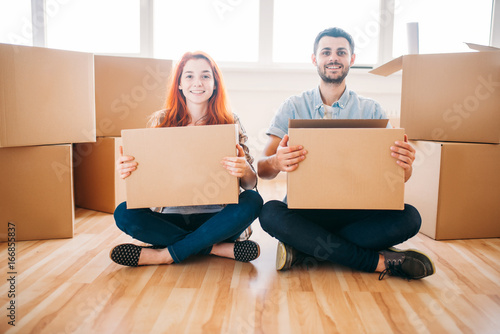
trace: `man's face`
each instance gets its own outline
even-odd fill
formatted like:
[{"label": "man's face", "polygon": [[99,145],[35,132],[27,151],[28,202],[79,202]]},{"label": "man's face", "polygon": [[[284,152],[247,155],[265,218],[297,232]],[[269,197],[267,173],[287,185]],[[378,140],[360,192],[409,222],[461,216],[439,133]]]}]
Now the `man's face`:
[{"label": "man's face", "polygon": [[342,37],[334,37],[326,36],[320,39],[316,53],[312,55],[313,64],[317,67],[318,74],[325,83],[333,83],[340,84],[344,80],[348,73],[350,68],[354,63],[355,55],[351,53],[348,41]]}]

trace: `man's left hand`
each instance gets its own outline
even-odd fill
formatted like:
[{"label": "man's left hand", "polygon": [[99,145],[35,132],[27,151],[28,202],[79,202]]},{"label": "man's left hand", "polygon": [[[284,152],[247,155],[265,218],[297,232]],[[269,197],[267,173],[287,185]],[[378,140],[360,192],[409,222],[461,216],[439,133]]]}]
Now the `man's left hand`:
[{"label": "man's left hand", "polygon": [[404,170],[405,176],[405,183],[409,179],[412,173],[412,165],[415,159],[415,155],[416,151],[408,142],[408,138],[406,134],[404,136],[404,141],[396,141],[394,146],[391,146],[391,156],[395,158],[397,164],[401,166]]}]

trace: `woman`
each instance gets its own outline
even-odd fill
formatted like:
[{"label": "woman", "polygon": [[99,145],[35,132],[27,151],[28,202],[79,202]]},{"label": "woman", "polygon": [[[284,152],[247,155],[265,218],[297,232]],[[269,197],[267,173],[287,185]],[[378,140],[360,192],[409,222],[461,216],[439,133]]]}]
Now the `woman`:
[{"label": "woman", "polygon": [[[263,202],[259,194],[252,190],[257,185],[257,177],[252,165],[253,160],[245,143],[247,138],[237,116],[229,111],[223,80],[219,69],[211,57],[202,52],[187,52],[179,61],[174,70],[165,109],[152,115],[150,127],[192,126],[235,123],[239,125],[239,142],[236,146],[238,153],[236,157],[226,157],[220,162],[229,174],[239,178],[240,186],[244,191],[239,194],[239,204],[157,208],[147,209],[127,209],[124,201],[115,210],[114,215],[117,226],[124,232],[133,237],[152,246],[141,246],[130,244],[124,244],[114,247],[110,253],[111,260],[119,264],[129,266],[178,263],[195,254],[210,254],[234,259],[238,261],[247,262],[258,258],[260,251],[259,245],[251,240],[236,241],[259,215]],[[132,156],[120,156],[118,169],[122,178],[130,176],[139,166]]]}]

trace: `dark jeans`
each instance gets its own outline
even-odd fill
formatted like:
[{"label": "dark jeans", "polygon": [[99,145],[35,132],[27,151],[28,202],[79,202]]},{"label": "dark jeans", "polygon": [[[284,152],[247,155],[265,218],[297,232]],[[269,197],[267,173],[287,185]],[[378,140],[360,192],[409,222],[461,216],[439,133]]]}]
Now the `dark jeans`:
[{"label": "dark jeans", "polygon": [[420,214],[413,206],[406,204],[404,210],[322,210],[288,209],[287,204],[280,201],[269,201],[263,207],[259,219],[263,229],[272,236],[301,252],[320,260],[326,260],[344,265],[361,271],[374,272],[377,266],[379,257],[378,252],[405,241],[418,233],[421,223]]},{"label": "dark jeans", "polygon": [[166,246],[175,262],[179,263],[191,255],[196,254],[209,254],[214,244],[224,241],[234,241],[258,216],[262,207],[263,201],[260,195],[252,190],[246,190],[239,195],[239,203],[226,205],[221,212],[184,215],[180,214],[165,214],[153,212],[149,208],[139,209],[126,209],[126,202],[121,203],[116,209],[114,213],[115,222],[122,231],[136,239],[153,245]]}]

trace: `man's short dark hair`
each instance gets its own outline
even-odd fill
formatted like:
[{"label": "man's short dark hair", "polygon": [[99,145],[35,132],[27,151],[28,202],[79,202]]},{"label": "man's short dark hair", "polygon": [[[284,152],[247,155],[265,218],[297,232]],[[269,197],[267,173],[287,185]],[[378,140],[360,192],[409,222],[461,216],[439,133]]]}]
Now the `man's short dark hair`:
[{"label": "man's short dark hair", "polygon": [[346,39],[349,43],[351,51],[351,54],[354,54],[354,41],[351,35],[342,29],[337,27],[333,27],[324,30],[319,33],[316,38],[314,42],[314,54],[316,54],[319,42],[322,38],[326,36],[333,37],[342,37]]}]

